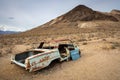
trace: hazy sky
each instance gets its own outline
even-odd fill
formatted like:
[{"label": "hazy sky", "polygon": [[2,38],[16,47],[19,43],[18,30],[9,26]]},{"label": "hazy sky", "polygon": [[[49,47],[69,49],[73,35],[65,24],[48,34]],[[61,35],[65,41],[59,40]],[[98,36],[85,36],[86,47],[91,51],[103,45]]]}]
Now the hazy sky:
[{"label": "hazy sky", "polygon": [[5,29],[17,31],[20,30],[27,30],[36,27],[45,23],[67,12],[76,6],[80,4],[86,5],[87,6],[93,9],[98,11],[109,12],[113,9],[119,9],[120,11],[120,0],[0,0],[0,28],[5,27],[7,28]]}]

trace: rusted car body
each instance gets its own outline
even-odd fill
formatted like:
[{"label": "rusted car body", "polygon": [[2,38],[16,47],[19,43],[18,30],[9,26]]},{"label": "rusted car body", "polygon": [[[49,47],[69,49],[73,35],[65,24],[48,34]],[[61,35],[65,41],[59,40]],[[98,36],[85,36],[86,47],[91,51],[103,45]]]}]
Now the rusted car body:
[{"label": "rusted car body", "polygon": [[[30,71],[30,72],[38,70],[43,68],[49,66],[49,65],[52,61],[56,60],[56,59],[60,61],[69,60],[71,58],[73,60],[77,60],[80,56],[80,52],[79,48],[75,45],[73,45],[73,44],[69,39],[66,39],[62,40],[56,40],[48,42],[41,42],[41,43],[37,49],[35,49],[27,51],[20,53],[17,54],[12,56],[11,59],[11,63],[14,63],[20,66],[25,68],[25,69]],[[47,43],[47,45],[44,44]]]}]

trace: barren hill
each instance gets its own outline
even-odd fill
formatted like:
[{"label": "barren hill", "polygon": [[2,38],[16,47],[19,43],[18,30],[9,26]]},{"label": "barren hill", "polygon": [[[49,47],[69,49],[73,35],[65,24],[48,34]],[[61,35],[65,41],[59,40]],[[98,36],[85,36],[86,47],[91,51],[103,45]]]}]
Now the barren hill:
[{"label": "barren hill", "polygon": [[106,15],[102,13],[95,11],[90,8],[87,7],[83,5],[80,5],[76,7],[64,15],[63,16],[63,20],[61,20],[66,22],[67,21],[73,22],[80,21],[86,21],[99,20],[106,20],[115,21],[119,21],[117,19],[112,16],[108,15]]},{"label": "barren hill", "polygon": [[30,30],[23,32],[19,34],[12,35],[8,35],[8,37],[17,37],[15,36],[19,37],[38,36],[48,36],[50,37],[52,35],[58,35],[71,34],[75,34],[88,33],[93,34],[97,33],[99,36],[99,34],[103,34],[104,33],[106,35],[113,35],[113,33],[118,35],[120,30],[120,11],[118,10],[113,9],[111,12],[104,12],[96,11],[84,5],[79,5],[77,6],[71,10],[64,14],[44,24],[36,27]]},{"label": "barren hill", "polygon": [[111,13],[116,14],[120,14],[120,10],[113,9],[111,12]]},{"label": "barren hill", "polygon": [[[82,32],[97,31],[94,29],[93,28],[96,28],[101,27],[101,29],[105,27],[104,26],[110,27],[111,26],[118,26],[120,22],[119,23],[120,19],[120,15],[119,15],[117,10],[113,11],[109,13],[105,13],[92,10],[92,9],[87,7],[83,5],[78,5],[78,6],[74,8],[70,11],[65,14],[62,15],[54,19],[49,22],[35,28],[25,32],[20,35],[24,35],[32,34],[36,35],[57,34],[64,34],[77,33]],[[91,28],[93,29],[88,29]]]},{"label": "barren hill", "polygon": [[112,15],[120,21],[120,10],[113,9],[110,13]]}]

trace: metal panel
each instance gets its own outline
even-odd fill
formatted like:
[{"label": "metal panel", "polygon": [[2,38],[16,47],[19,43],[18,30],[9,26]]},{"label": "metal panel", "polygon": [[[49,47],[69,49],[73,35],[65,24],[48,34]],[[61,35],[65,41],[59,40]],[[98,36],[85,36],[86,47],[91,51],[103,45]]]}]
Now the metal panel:
[{"label": "metal panel", "polygon": [[52,61],[60,57],[58,50],[57,48],[56,51],[52,51],[48,53],[50,54],[45,54],[41,56],[40,55],[32,58],[30,59],[29,59],[31,67],[30,69],[30,73],[31,71],[35,71],[43,68],[48,66],[51,62]]},{"label": "metal panel", "polygon": [[80,58],[79,49],[75,49],[75,50],[70,51],[70,53],[72,60],[78,60],[76,59]]},{"label": "metal panel", "polygon": [[12,60],[12,62],[24,68],[26,67],[25,64],[23,64],[14,60]]}]

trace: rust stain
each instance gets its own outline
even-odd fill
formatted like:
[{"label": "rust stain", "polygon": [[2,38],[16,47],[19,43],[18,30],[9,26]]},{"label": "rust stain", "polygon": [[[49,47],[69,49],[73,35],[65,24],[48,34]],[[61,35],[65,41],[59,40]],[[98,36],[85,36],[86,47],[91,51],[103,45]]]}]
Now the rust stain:
[{"label": "rust stain", "polygon": [[30,64],[29,59],[27,59],[25,60],[26,70],[29,69],[30,69],[31,65]]},{"label": "rust stain", "polygon": [[40,59],[39,63],[40,62],[43,62],[47,60],[49,60],[50,56],[45,56],[44,58]]},{"label": "rust stain", "polygon": [[31,65],[33,66],[37,64],[36,62],[32,62]]},{"label": "rust stain", "polygon": [[31,70],[34,71],[44,68],[44,66],[38,66],[40,67],[35,67]]},{"label": "rust stain", "polygon": [[37,68],[36,64],[46,61],[50,59],[50,56],[47,56],[43,57],[43,58],[38,61],[40,62],[33,62],[32,61],[31,66],[34,66],[32,71],[36,71],[36,70],[44,68],[44,64],[41,65],[43,66],[38,66]]},{"label": "rust stain", "polygon": [[40,62],[32,62],[31,65],[33,66],[39,63],[46,61],[50,59],[50,56],[47,56],[43,57],[43,58],[38,61]]}]

